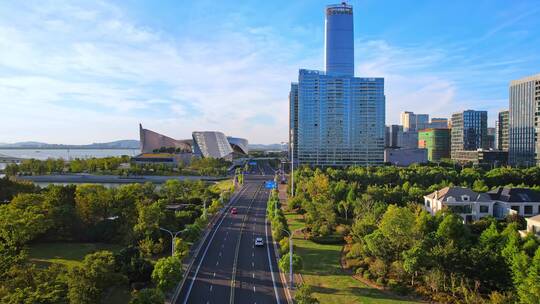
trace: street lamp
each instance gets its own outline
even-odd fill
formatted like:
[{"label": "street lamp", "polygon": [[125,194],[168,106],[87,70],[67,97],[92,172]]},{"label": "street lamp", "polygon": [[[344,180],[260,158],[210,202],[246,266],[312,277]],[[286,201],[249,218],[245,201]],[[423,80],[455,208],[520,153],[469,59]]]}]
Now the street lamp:
[{"label": "street lamp", "polygon": [[[290,140],[289,141],[291,152],[290,157],[291,169],[290,173],[291,179],[291,196],[294,196],[294,140]],[[292,129],[290,138],[292,138],[294,139],[294,134]]]},{"label": "street lamp", "polygon": [[293,289],[293,247],[292,234],[288,231],[284,229],[282,229],[289,237],[289,256],[290,254],[289,261],[290,264],[289,267],[290,284],[289,289]]},{"label": "street lamp", "polygon": [[160,230],[168,232],[171,236],[171,243],[172,241],[171,249],[172,251],[171,256],[174,256],[175,246],[174,242],[176,237],[181,231],[179,231],[173,232],[164,228],[159,227]]}]

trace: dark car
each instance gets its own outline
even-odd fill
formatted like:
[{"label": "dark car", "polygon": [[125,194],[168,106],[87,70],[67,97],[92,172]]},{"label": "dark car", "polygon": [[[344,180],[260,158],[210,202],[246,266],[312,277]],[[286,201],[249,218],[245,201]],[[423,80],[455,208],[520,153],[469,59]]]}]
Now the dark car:
[{"label": "dark car", "polygon": [[231,210],[231,214],[237,214],[237,208],[232,208]]}]

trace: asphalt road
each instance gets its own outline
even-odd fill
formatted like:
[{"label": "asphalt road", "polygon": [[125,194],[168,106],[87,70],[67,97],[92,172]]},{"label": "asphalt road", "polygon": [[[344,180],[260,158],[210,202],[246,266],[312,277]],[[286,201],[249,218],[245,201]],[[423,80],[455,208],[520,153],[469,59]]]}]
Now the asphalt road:
[{"label": "asphalt road", "polygon": [[[264,189],[264,181],[274,178],[270,167],[261,164],[259,174],[246,175],[244,185],[236,200],[231,207],[236,207],[239,212],[235,215],[231,214],[229,210],[219,219],[203,245],[181,290],[176,303],[201,303],[205,304],[216,303],[287,303],[284,288],[279,275],[272,242],[270,223],[265,223],[266,211],[266,206],[270,190]],[[265,243],[265,247],[254,247],[255,237],[262,237]],[[272,174],[264,176],[260,173],[267,173]]]}]

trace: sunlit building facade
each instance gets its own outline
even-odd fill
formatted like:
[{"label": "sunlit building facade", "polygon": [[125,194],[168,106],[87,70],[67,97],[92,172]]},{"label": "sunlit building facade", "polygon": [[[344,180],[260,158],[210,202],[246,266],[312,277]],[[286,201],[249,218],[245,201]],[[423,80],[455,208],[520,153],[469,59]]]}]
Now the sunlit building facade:
[{"label": "sunlit building facade", "polygon": [[509,91],[509,161],[511,165],[515,165],[532,166],[538,164],[540,153],[540,141],[538,140],[539,128],[538,121],[540,118],[539,112],[540,104],[540,74],[516,80],[511,81]]},{"label": "sunlit building facade", "polygon": [[375,165],[384,163],[385,111],[384,78],[370,78],[330,76],[320,71],[300,70],[298,91],[298,164],[317,166]]}]

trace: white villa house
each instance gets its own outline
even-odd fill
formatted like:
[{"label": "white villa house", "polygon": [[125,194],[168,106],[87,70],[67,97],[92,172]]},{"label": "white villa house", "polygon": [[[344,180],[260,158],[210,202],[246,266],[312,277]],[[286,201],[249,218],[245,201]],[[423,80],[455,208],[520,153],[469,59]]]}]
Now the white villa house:
[{"label": "white villa house", "polygon": [[499,219],[505,218],[509,214],[518,214],[525,217],[529,217],[540,214],[540,193],[531,189],[523,188],[500,188],[484,193],[478,193],[470,189],[462,187],[447,187],[424,196],[425,209],[433,215],[444,208],[448,208],[457,214],[461,215],[466,223],[474,221],[486,216],[492,216]]}]

